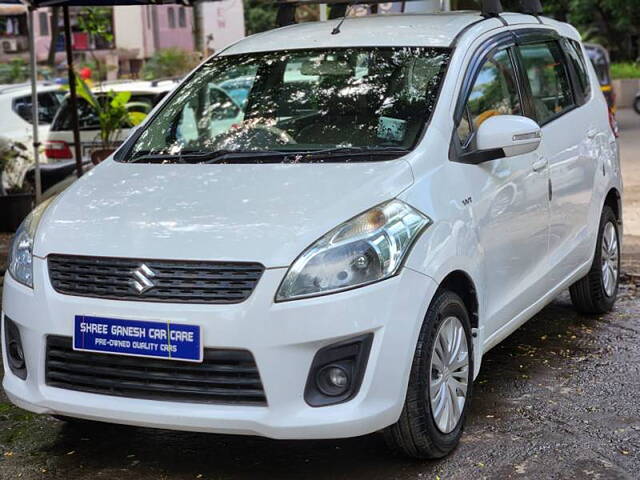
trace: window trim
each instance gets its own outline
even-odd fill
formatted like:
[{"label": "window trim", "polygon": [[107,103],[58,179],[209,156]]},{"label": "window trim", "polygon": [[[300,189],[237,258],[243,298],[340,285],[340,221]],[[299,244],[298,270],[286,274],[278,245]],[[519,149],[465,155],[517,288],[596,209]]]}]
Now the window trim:
[{"label": "window trim", "polygon": [[[589,72],[587,60],[583,51],[580,43],[567,37],[563,37],[560,43],[561,48],[563,49],[567,64],[571,73],[571,78],[574,84],[573,86],[575,98],[578,100],[578,106],[580,107],[585,105],[592,99],[594,89]],[[580,78],[580,74],[576,69],[570,58],[569,49],[572,49],[582,57],[582,64],[589,87],[588,93],[584,91]]]},{"label": "window trim", "polygon": [[[513,65],[517,83],[518,93],[520,97],[521,104],[525,106],[525,98],[522,91],[521,80],[512,51],[514,46],[516,45],[515,38],[512,31],[503,31],[486,40],[474,51],[472,60],[465,70],[462,84],[459,90],[453,115],[453,125],[449,151],[449,160],[453,162],[462,163],[470,163],[464,160],[464,155],[475,151],[469,149],[475,137],[475,130],[464,145],[458,135],[458,128],[474,85],[481,70],[489,58],[491,56],[498,51],[504,49],[510,50],[509,55]],[[501,157],[494,155],[486,160],[494,160]]]}]

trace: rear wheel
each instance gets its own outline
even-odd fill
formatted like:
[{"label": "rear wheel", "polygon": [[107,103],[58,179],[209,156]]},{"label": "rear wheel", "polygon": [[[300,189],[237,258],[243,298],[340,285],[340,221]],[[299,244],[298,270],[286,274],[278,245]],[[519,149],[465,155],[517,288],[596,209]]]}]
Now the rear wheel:
[{"label": "rear wheel", "polygon": [[570,287],[570,293],[573,305],[580,312],[586,314],[600,314],[608,312],[612,309],[616,299],[618,291],[620,268],[620,246],[618,221],[611,207],[605,206],[602,213],[594,258],[591,269],[587,275]]},{"label": "rear wheel", "polygon": [[637,113],[640,114],[640,97],[637,97],[634,103],[634,108]]},{"label": "rear wheel", "polygon": [[472,391],[473,369],[473,357],[469,316],[464,304],[458,295],[448,291],[438,291],[426,315],[419,337],[415,353],[404,407],[398,422],[385,430],[385,439],[393,450],[413,458],[432,459],[444,457],[456,447],[460,439]]}]

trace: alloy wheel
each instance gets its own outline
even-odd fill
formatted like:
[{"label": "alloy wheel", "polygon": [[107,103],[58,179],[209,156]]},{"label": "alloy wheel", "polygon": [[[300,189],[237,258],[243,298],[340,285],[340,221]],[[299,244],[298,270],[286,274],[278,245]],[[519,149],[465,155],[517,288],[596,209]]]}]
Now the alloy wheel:
[{"label": "alloy wheel", "polygon": [[607,296],[610,297],[614,295],[618,279],[619,271],[619,248],[616,228],[611,221],[605,225],[603,235],[601,261],[603,288]]},{"label": "alloy wheel", "polygon": [[452,316],[446,318],[439,328],[432,353],[429,383],[429,394],[431,409],[435,423],[440,431],[446,434],[452,432],[456,427],[462,415],[466,399],[468,383],[469,367],[469,350],[464,327],[458,318]]}]

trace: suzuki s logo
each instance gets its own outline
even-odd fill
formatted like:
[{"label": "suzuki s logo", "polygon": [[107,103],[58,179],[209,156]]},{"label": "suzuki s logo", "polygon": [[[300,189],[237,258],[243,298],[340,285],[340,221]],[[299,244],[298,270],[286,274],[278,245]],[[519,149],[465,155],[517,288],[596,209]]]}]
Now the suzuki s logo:
[{"label": "suzuki s logo", "polygon": [[139,267],[133,271],[133,278],[130,282],[130,285],[136,290],[139,295],[143,294],[155,287],[155,283],[151,280],[157,275],[154,271],[145,264],[144,263]]}]

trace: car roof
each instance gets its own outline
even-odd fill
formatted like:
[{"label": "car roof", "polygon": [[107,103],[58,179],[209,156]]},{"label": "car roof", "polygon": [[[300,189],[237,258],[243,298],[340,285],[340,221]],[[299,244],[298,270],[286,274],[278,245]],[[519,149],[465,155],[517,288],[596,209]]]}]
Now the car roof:
[{"label": "car roof", "polygon": [[[0,86],[0,95],[9,95],[12,97],[17,97],[31,94],[31,84],[15,84],[13,85],[4,85]],[[62,89],[60,85],[45,83],[37,83],[37,93],[44,93],[54,91],[58,91]]]},{"label": "car roof", "polygon": [[116,92],[121,92],[126,91],[138,94],[143,93],[163,93],[171,90],[177,86],[178,82],[170,80],[158,82],[148,81],[133,81],[111,82],[107,82],[101,85],[96,85],[92,87],[92,91],[96,93],[113,91]]},{"label": "car roof", "polygon": [[[484,19],[478,11],[455,11],[427,14],[389,14],[358,17],[347,17],[343,23],[339,34],[331,34],[340,19],[336,19],[323,22],[311,22],[298,24],[276,29],[251,36],[234,44],[219,54],[224,55],[297,49],[355,47],[401,47],[405,46],[424,47],[451,47],[459,36],[477,23],[478,28],[473,30],[476,36],[488,31],[503,27],[503,24],[541,27],[538,17],[516,13],[504,13],[501,20],[493,18]],[[551,27],[568,36],[574,37],[578,34],[571,26],[546,18],[542,18],[543,26]]]}]

